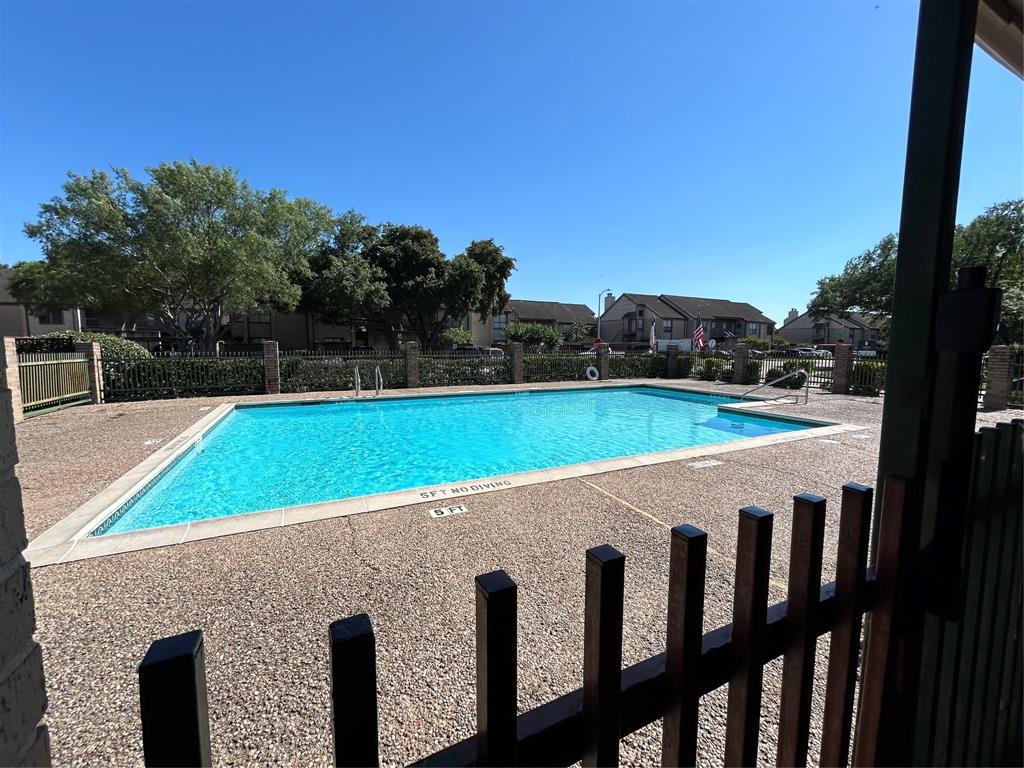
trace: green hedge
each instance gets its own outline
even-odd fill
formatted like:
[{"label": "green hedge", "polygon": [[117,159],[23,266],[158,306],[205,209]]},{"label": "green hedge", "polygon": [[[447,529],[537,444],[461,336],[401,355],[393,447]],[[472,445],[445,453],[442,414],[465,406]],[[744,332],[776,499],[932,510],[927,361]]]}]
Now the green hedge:
[{"label": "green hedge", "polygon": [[282,392],[296,393],[320,391],[338,391],[354,389],[355,367],[359,367],[362,390],[371,390],[375,388],[375,368],[379,366],[384,382],[384,388],[391,389],[405,387],[404,360],[400,357],[372,357],[344,358],[336,356],[327,356],[316,358],[281,356],[279,360]]},{"label": "green hedge", "polygon": [[716,358],[706,358],[703,361],[697,374],[697,378],[704,381],[717,381],[722,371],[726,366],[727,360]]},{"label": "green hedge", "polygon": [[609,378],[650,378],[665,377],[667,370],[667,356],[663,353],[642,353],[615,354],[609,355]]},{"label": "green hedge", "polygon": [[104,333],[67,330],[53,332],[25,338],[19,338],[15,344],[18,354],[69,352],[73,352],[77,342],[99,342],[102,357],[123,359],[147,359],[152,357],[149,351],[142,345],[132,340]]},{"label": "green hedge", "polygon": [[876,362],[855,362],[852,371],[851,388],[854,394],[871,395],[878,395],[885,385],[886,369],[886,362]]},{"label": "green hedge", "polygon": [[420,355],[419,360],[419,382],[421,387],[503,384],[511,383],[511,357],[470,356],[460,355]]}]

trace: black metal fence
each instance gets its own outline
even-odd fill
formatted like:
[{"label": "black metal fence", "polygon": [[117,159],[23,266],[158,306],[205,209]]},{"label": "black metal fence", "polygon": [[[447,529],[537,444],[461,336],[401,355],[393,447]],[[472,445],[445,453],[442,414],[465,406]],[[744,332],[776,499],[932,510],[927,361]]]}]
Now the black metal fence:
[{"label": "black metal fence", "polygon": [[263,357],[259,352],[218,357],[188,356],[157,356],[146,358],[121,358],[103,357],[101,363],[104,386],[104,399],[111,402],[200,396],[207,395],[254,394],[265,391]]},{"label": "black metal fence", "polygon": [[628,351],[621,353],[612,353],[609,357],[608,366],[609,378],[613,379],[624,378],[659,378],[667,376],[667,355],[663,353],[654,353],[650,351]]},{"label": "black metal fence", "polygon": [[512,379],[511,358],[506,355],[490,355],[486,354],[470,355],[460,351],[428,351],[419,355],[419,382],[421,387],[431,387],[465,385],[490,385],[511,383]]},{"label": "black metal fence", "polygon": [[327,391],[345,391],[355,389],[357,373],[362,390],[372,390],[376,387],[378,371],[381,378],[382,389],[404,388],[406,383],[404,358],[400,352],[376,353],[343,352],[335,353],[321,353],[305,351],[282,352],[279,358],[281,391],[288,393]]},{"label": "black metal fence", "polygon": [[523,379],[525,383],[552,382],[586,380],[589,367],[597,368],[598,360],[596,353],[574,351],[560,352],[539,352],[524,353],[523,364]]}]

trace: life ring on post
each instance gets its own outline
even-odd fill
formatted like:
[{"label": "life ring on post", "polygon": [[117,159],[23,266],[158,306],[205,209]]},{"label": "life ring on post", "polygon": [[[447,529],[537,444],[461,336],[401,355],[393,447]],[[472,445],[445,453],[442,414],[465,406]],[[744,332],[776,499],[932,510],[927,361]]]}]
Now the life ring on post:
[{"label": "life ring on post", "polygon": [[596,381],[600,379],[600,373],[597,367],[591,365],[586,368],[585,373],[587,380],[592,381]]}]

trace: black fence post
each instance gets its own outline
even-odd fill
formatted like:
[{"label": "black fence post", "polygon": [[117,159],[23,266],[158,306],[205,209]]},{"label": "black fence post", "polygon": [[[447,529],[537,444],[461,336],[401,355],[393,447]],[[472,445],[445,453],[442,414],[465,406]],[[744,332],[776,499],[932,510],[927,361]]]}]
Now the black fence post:
[{"label": "black fence post", "polygon": [[517,585],[502,569],[476,577],[477,735],[477,766],[504,766],[516,764],[517,744]]},{"label": "black fence post", "polygon": [[583,766],[618,766],[621,719],[621,681],[625,556],[615,548],[606,544],[588,550],[586,560],[583,708],[584,726],[584,747]]},{"label": "black fence post", "polygon": [[211,751],[202,630],[190,632],[158,640],[152,643],[139,667],[140,705],[143,735],[144,761],[147,766],[211,766]]},{"label": "black fence post", "polygon": [[332,711],[335,766],[379,766],[379,752],[375,639],[370,617],[364,613],[331,623],[329,631],[330,649]]}]

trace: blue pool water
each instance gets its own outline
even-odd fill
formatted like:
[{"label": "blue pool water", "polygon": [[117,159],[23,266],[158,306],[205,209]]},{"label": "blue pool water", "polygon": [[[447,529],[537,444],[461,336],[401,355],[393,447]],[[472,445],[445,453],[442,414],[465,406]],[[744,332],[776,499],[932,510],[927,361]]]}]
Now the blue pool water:
[{"label": "blue pool water", "polygon": [[479,478],[716,443],[808,428],[806,424],[717,410],[720,403],[736,402],[732,398],[638,387],[382,400],[365,400],[236,408],[142,493],[93,531],[98,535]]}]

